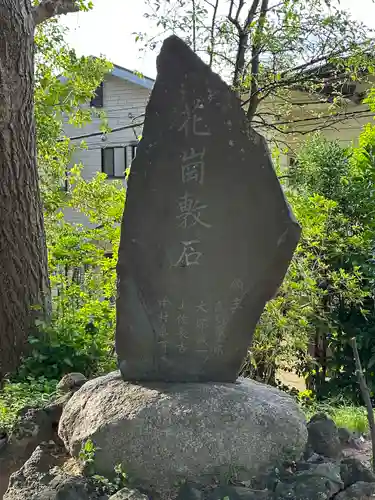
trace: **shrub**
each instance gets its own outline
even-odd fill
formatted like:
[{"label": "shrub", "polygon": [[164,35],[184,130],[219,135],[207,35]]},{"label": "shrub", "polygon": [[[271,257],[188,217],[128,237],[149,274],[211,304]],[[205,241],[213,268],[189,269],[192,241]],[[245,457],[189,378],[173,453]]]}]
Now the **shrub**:
[{"label": "shrub", "polygon": [[24,382],[5,381],[0,392],[0,428],[9,432],[17,421],[20,410],[26,407],[39,407],[45,405],[55,393],[57,380],[50,380],[45,377],[34,378],[29,376]]}]

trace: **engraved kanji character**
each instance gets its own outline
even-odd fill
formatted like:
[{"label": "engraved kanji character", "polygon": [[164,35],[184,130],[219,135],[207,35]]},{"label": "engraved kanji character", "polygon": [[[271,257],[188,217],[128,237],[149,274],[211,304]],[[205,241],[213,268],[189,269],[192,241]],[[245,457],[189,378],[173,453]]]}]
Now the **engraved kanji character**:
[{"label": "engraved kanji character", "polygon": [[232,283],[230,287],[231,290],[238,290],[242,292],[244,287],[243,281],[239,279],[235,279]]},{"label": "engraved kanji character", "polygon": [[178,325],[186,325],[188,323],[188,319],[186,315],[183,313],[182,313],[177,316],[177,321]]},{"label": "engraved kanji character", "polygon": [[166,297],[163,299],[158,301],[160,307],[163,308],[164,308],[171,304],[168,298]]},{"label": "engraved kanji character", "polygon": [[167,352],[167,348],[168,344],[167,341],[164,341],[162,340],[158,342],[158,344],[160,347],[162,354],[163,355],[165,356]]},{"label": "engraved kanji character", "polygon": [[178,350],[180,353],[184,353],[186,351],[186,347],[182,340],[181,340],[180,344],[177,346]]},{"label": "engraved kanji character", "polygon": [[181,304],[177,309],[180,311],[183,311],[184,309],[184,302],[182,299]]},{"label": "engraved kanji character", "polygon": [[225,331],[227,323],[227,321],[223,319],[221,320],[223,321],[218,322],[215,327],[215,332],[217,336],[218,340],[222,340],[225,335]]},{"label": "engraved kanji character", "polygon": [[215,317],[216,326],[219,327],[219,326],[225,328],[226,324],[227,326],[228,320],[226,318],[218,314],[216,314]]},{"label": "engraved kanji character", "polygon": [[160,310],[159,318],[162,323],[166,323],[168,320],[169,316],[167,312],[162,310],[161,312]]},{"label": "engraved kanji character", "polygon": [[216,327],[215,331],[217,335],[218,340],[222,340],[225,335],[225,327],[220,325]]},{"label": "engraved kanji character", "polygon": [[203,186],[204,180],[204,176],[205,164],[204,160],[205,152],[205,148],[200,152],[196,152],[192,147],[189,153],[184,153],[183,156],[181,170],[182,168],[182,182],[187,183],[193,181],[197,182]]},{"label": "engraved kanji character", "polygon": [[208,319],[206,318],[198,318],[196,324],[197,328],[199,329],[202,334],[204,330],[207,329],[208,325]]},{"label": "engraved kanji character", "polygon": [[189,241],[185,241],[181,242],[184,248],[176,264],[174,264],[174,267],[180,266],[183,267],[188,267],[194,265],[199,265],[199,260],[203,253],[196,251],[193,245],[200,243],[200,240],[193,240]]},{"label": "engraved kanji character", "polygon": [[160,329],[160,337],[164,339],[168,334],[167,327],[166,323],[162,323]]},{"label": "engraved kanji character", "polygon": [[184,106],[185,107],[185,111],[182,114],[184,118],[184,120],[181,126],[179,127],[178,132],[180,132],[183,130],[185,133],[185,137],[188,137],[189,133],[189,124],[191,119],[192,113],[192,111],[186,102]]},{"label": "engraved kanji character", "polygon": [[203,337],[199,339],[199,345],[200,347],[206,349],[204,350],[209,350],[209,346],[207,342],[207,339]]},{"label": "engraved kanji character", "polygon": [[222,355],[223,353],[223,346],[220,344],[215,344],[213,348],[213,353],[216,355]]},{"label": "engraved kanji character", "polygon": [[188,332],[182,327],[179,328],[179,334],[181,342],[182,340],[183,339],[187,339],[188,337]]},{"label": "engraved kanji character", "polygon": [[213,226],[201,220],[201,210],[207,208],[207,205],[202,205],[199,201],[194,199],[192,196],[185,192],[184,196],[180,197],[178,201],[179,208],[181,213],[175,217],[180,220],[179,227],[185,227],[183,228],[191,227],[197,224],[201,225],[202,227],[209,228]]},{"label": "engraved kanji character", "polygon": [[234,313],[240,308],[241,308],[242,298],[238,297],[234,299],[233,299],[231,308],[231,312]]},{"label": "engraved kanji character", "polygon": [[205,304],[202,300],[198,306],[196,306],[197,312],[207,313],[208,312],[206,304]]},{"label": "engraved kanji character", "polygon": [[192,129],[193,135],[198,136],[209,136],[212,134],[207,127],[202,124],[203,120],[202,118],[197,116],[195,109],[198,108],[203,109],[204,107],[202,101],[197,101],[193,110],[190,108],[186,102],[185,104],[184,121],[178,130],[179,131],[184,130],[186,138],[189,134],[189,125],[192,120]]}]

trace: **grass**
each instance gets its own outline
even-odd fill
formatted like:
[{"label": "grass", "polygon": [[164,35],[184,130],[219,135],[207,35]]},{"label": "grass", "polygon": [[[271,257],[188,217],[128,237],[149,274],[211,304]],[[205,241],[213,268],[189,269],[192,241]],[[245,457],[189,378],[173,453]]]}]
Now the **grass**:
[{"label": "grass", "polygon": [[48,380],[42,377],[36,379],[30,377],[26,382],[14,382],[6,381],[0,391],[0,429],[9,432],[17,421],[19,411],[26,407],[31,407],[35,408],[43,406],[49,401],[56,390],[56,386],[57,382]]},{"label": "grass", "polygon": [[369,429],[368,425],[367,414],[365,407],[345,406],[342,407],[338,407],[333,409],[333,413],[332,417],[338,427],[345,427],[350,430],[355,431],[362,433],[367,433]]},{"label": "grass", "polygon": [[364,407],[358,407],[349,403],[341,402],[329,402],[325,403],[314,404],[304,409],[307,418],[309,418],[313,415],[320,412],[325,413],[335,422],[338,427],[344,427],[351,431],[363,434],[367,433],[369,429],[366,408]]}]

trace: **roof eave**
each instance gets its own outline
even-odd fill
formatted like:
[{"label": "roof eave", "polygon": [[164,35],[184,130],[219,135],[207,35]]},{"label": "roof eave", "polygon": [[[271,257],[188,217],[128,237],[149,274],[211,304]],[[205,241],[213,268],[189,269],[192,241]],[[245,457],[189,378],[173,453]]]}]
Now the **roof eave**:
[{"label": "roof eave", "polygon": [[119,67],[114,65],[112,70],[110,74],[123,80],[128,81],[134,84],[150,90],[152,89],[154,84],[154,80],[147,78],[138,76],[138,75],[124,68]]}]

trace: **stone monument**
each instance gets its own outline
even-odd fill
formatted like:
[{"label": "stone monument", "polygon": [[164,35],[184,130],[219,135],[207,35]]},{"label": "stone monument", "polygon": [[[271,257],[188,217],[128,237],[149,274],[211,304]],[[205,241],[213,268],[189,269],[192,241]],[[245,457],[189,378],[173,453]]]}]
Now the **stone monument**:
[{"label": "stone monument", "polygon": [[273,297],[283,279],[300,235],[300,229],[287,204],[273,168],[265,140],[249,126],[239,101],[227,85],[178,38],[173,36],[166,40],[157,61],[158,75],[147,107],[143,135],[131,168],[119,253],[116,348],[120,369],[125,380],[136,381],[215,381],[234,382],[252,339],[252,335],[266,302]]},{"label": "stone monument", "polygon": [[132,479],[161,500],[175,498],[176,484],[185,479],[204,484],[238,469],[246,482],[271,467],[299,458],[307,440],[305,419],[296,402],[283,392],[248,379],[236,380],[240,365],[251,342],[253,331],[266,302],[275,294],[283,278],[301,232],[289,209],[273,169],[264,140],[249,127],[239,102],[223,81],[216,75],[179,38],[171,37],[164,42],[158,61],[158,76],[147,108],[143,137],[131,170],[119,253],[116,345],[120,371],[87,382],[67,403],[59,423],[59,435],[72,455],[79,456],[83,442],[91,438],[96,447],[94,470],[108,478],[119,463]]}]

